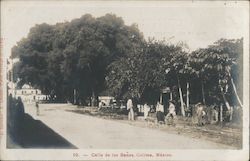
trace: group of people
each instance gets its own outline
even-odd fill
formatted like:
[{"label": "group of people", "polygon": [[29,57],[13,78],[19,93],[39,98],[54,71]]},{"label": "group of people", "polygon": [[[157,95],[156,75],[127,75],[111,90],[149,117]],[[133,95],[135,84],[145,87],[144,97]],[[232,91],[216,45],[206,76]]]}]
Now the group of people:
[{"label": "group of people", "polygon": [[[206,106],[203,104],[199,102],[191,109],[190,108],[185,110],[187,118],[188,117],[192,117],[197,118],[197,125],[199,126],[203,126],[208,123],[214,124],[218,124],[219,120],[227,118],[226,116],[228,115],[228,120],[232,121],[233,112],[233,108],[225,112],[223,113],[225,113],[223,118],[221,117],[222,113],[218,108],[219,107],[214,105],[211,110]],[[176,109],[175,104],[171,99],[169,102],[168,110],[164,109],[164,105],[158,101],[155,107],[156,116],[157,122],[161,124],[165,124],[165,123],[174,125],[176,121]],[[133,108],[133,106],[132,99],[128,99],[127,104],[128,116],[128,120],[135,120],[135,112]],[[149,113],[152,109],[146,102],[143,106],[143,112],[145,121],[146,120],[148,119]]]},{"label": "group of people", "polygon": [[176,117],[176,113],[175,106],[172,100],[169,101],[169,106],[167,115],[165,116],[164,112],[164,108],[163,104],[161,104],[158,100],[156,108],[156,114],[157,122],[161,124],[166,122],[164,121],[167,120],[169,124],[170,123],[173,123],[173,121],[175,118]]},{"label": "group of people", "polygon": [[[174,119],[176,115],[175,106],[172,100],[169,101],[169,106],[167,115],[165,116],[164,112],[164,108],[163,104],[158,101],[156,107],[156,114],[157,122],[161,124],[164,123],[165,123],[165,119],[167,120],[169,119],[174,120]],[[132,99],[128,99],[127,104],[128,116],[128,120],[132,120],[132,122],[135,118],[134,117],[134,112]],[[146,102],[143,106],[144,112],[144,119],[146,120],[149,114],[150,108],[148,104]]]}]

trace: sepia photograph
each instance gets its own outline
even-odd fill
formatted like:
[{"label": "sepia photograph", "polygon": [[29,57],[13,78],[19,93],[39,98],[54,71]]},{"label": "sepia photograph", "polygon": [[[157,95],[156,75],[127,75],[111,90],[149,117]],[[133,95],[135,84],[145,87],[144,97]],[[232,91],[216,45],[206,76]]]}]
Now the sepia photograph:
[{"label": "sepia photograph", "polygon": [[249,160],[249,1],[83,1],[78,0],[72,1],[56,0],[52,1],[14,0],[1,0],[1,7],[1,121],[1,160],[224,160],[245,161]]}]

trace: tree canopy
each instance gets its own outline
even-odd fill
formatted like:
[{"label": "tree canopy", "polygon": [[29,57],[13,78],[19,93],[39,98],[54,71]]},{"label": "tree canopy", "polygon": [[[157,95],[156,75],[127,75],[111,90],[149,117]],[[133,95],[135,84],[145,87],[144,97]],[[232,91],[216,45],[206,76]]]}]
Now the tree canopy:
[{"label": "tree canopy", "polygon": [[31,28],[27,38],[22,39],[12,50],[12,57],[19,57],[20,61],[18,65],[19,67],[18,76],[20,80],[19,84],[29,83],[33,86],[40,88],[44,93],[48,94],[53,98],[55,97],[60,100],[71,100],[72,96],[73,90],[77,90],[77,96],[83,100],[90,96],[103,91],[105,78],[107,71],[107,67],[111,62],[132,52],[130,48],[132,46],[139,46],[143,41],[143,37],[136,25],[127,26],[122,19],[112,14],[108,14],[102,17],[95,18],[87,14],[78,19],[75,19],[70,22],[63,23],[59,23],[55,25],[41,24]]},{"label": "tree canopy", "polygon": [[111,95],[121,99],[132,97],[136,98],[138,101],[155,103],[158,99],[162,89],[166,87],[170,87],[175,101],[180,103],[183,115],[185,115],[183,108],[185,100],[189,105],[189,92],[191,103],[203,102],[205,104],[212,104],[213,102],[229,104],[238,104],[242,105],[242,81],[243,39],[221,39],[206,48],[196,50],[192,52],[186,51],[183,43],[175,44],[171,44],[164,41],[158,41],[153,39],[145,40],[142,33],[139,30],[136,24],[126,25],[122,19],[112,14],[107,14],[99,18],[95,18],[87,14],[78,19],[75,19],[69,22],[59,23],[54,25],[44,24],[37,25],[30,29],[28,36],[19,41],[12,49],[12,57],[20,59],[15,68],[20,85],[27,83],[42,90],[43,93],[50,95],[50,99],[55,99],[61,101],[72,101],[77,96],[77,103],[82,102],[83,104],[91,98],[95,98],[99,95]]}]

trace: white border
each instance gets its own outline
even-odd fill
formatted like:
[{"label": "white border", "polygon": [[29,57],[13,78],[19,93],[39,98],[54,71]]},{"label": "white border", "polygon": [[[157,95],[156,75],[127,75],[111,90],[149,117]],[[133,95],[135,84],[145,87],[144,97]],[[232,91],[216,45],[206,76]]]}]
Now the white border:
[{"label": "white border", "polygon": [[[243,63],[244,61],[243,74],[243,87],[244,93],[243,100],[244,104],[243,123],[243,150],[173,150],[169,149],[163,150],[135,150],[121,149],[117,150],[111,149],[102,149],[86,150],[82,149],[72,150],[64,150],[54,149],[50,150],[40,149],[6,149],[6,130],[3,131],[4,133],[1,143],[1,155],[2,159],[9,160],[152,160],[152,158],[143,157],[141,158],[117,158],[95,157],[97,158],[90,157],[86,157],[82,156],[75,159],[72,154],[77,153],[81,155],[86,154],[91,155],[91,153],[118,153],[116,154],[127,152],[135,154],[137,153],[158,152],[168,153],[172,155],[171,157],[163,158],[154,158],[154,160],[219,160],[227,160],[238,161],[248,160],[249,157],[249,14],[246,20],[246,24],[248,24],[244,29],[246,32],[244,39],[244,56]],[[2,59],[3,61],[3,67],[2,72],[3,80],[3,105],[4,103],[3,114],[6,116],[6,85],[6,54],[5,52]],[[170,1],[169,4],[174,6],[179,5],[183,6],[190,5],[190,3],[183,2],[179,1]],[[127,2],[124,1],[112,1],[108,1],[107,4],[117,6]],[[207,7],[211,7],[222,2],[220,1],[208,3]],[[197,3],[191,4],[195,7],[203,6],[203,3]],[[3,117],[3,128],[6,129],[6,117]],[[237,2],[248,6],[249,10],[249,2]],[[90,4],[94,7],[98,1],[90,2]],[[140,5],[140,1],[133,5]],[[161,1],[157,1],[156,3],[164,3]],[[75,1],[72,3],[79,3],[79,1]],[[27,5],[31,2],[27,1]],[[9,1],[12,3],[15,1]]]}]

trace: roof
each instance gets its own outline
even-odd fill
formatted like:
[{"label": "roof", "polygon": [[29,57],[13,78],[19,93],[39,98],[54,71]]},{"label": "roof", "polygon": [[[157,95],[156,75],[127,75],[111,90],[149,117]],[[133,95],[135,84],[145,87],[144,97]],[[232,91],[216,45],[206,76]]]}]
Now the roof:
[{"label": "roof", "polygon": [[111,96],[99,96],[98,99],[100,100],[113,99],[115,98]]},{"label": "roof", "polygon": [[26,84],[25,83],[22,87],[22,89],[33,89],[30,85]]}]

